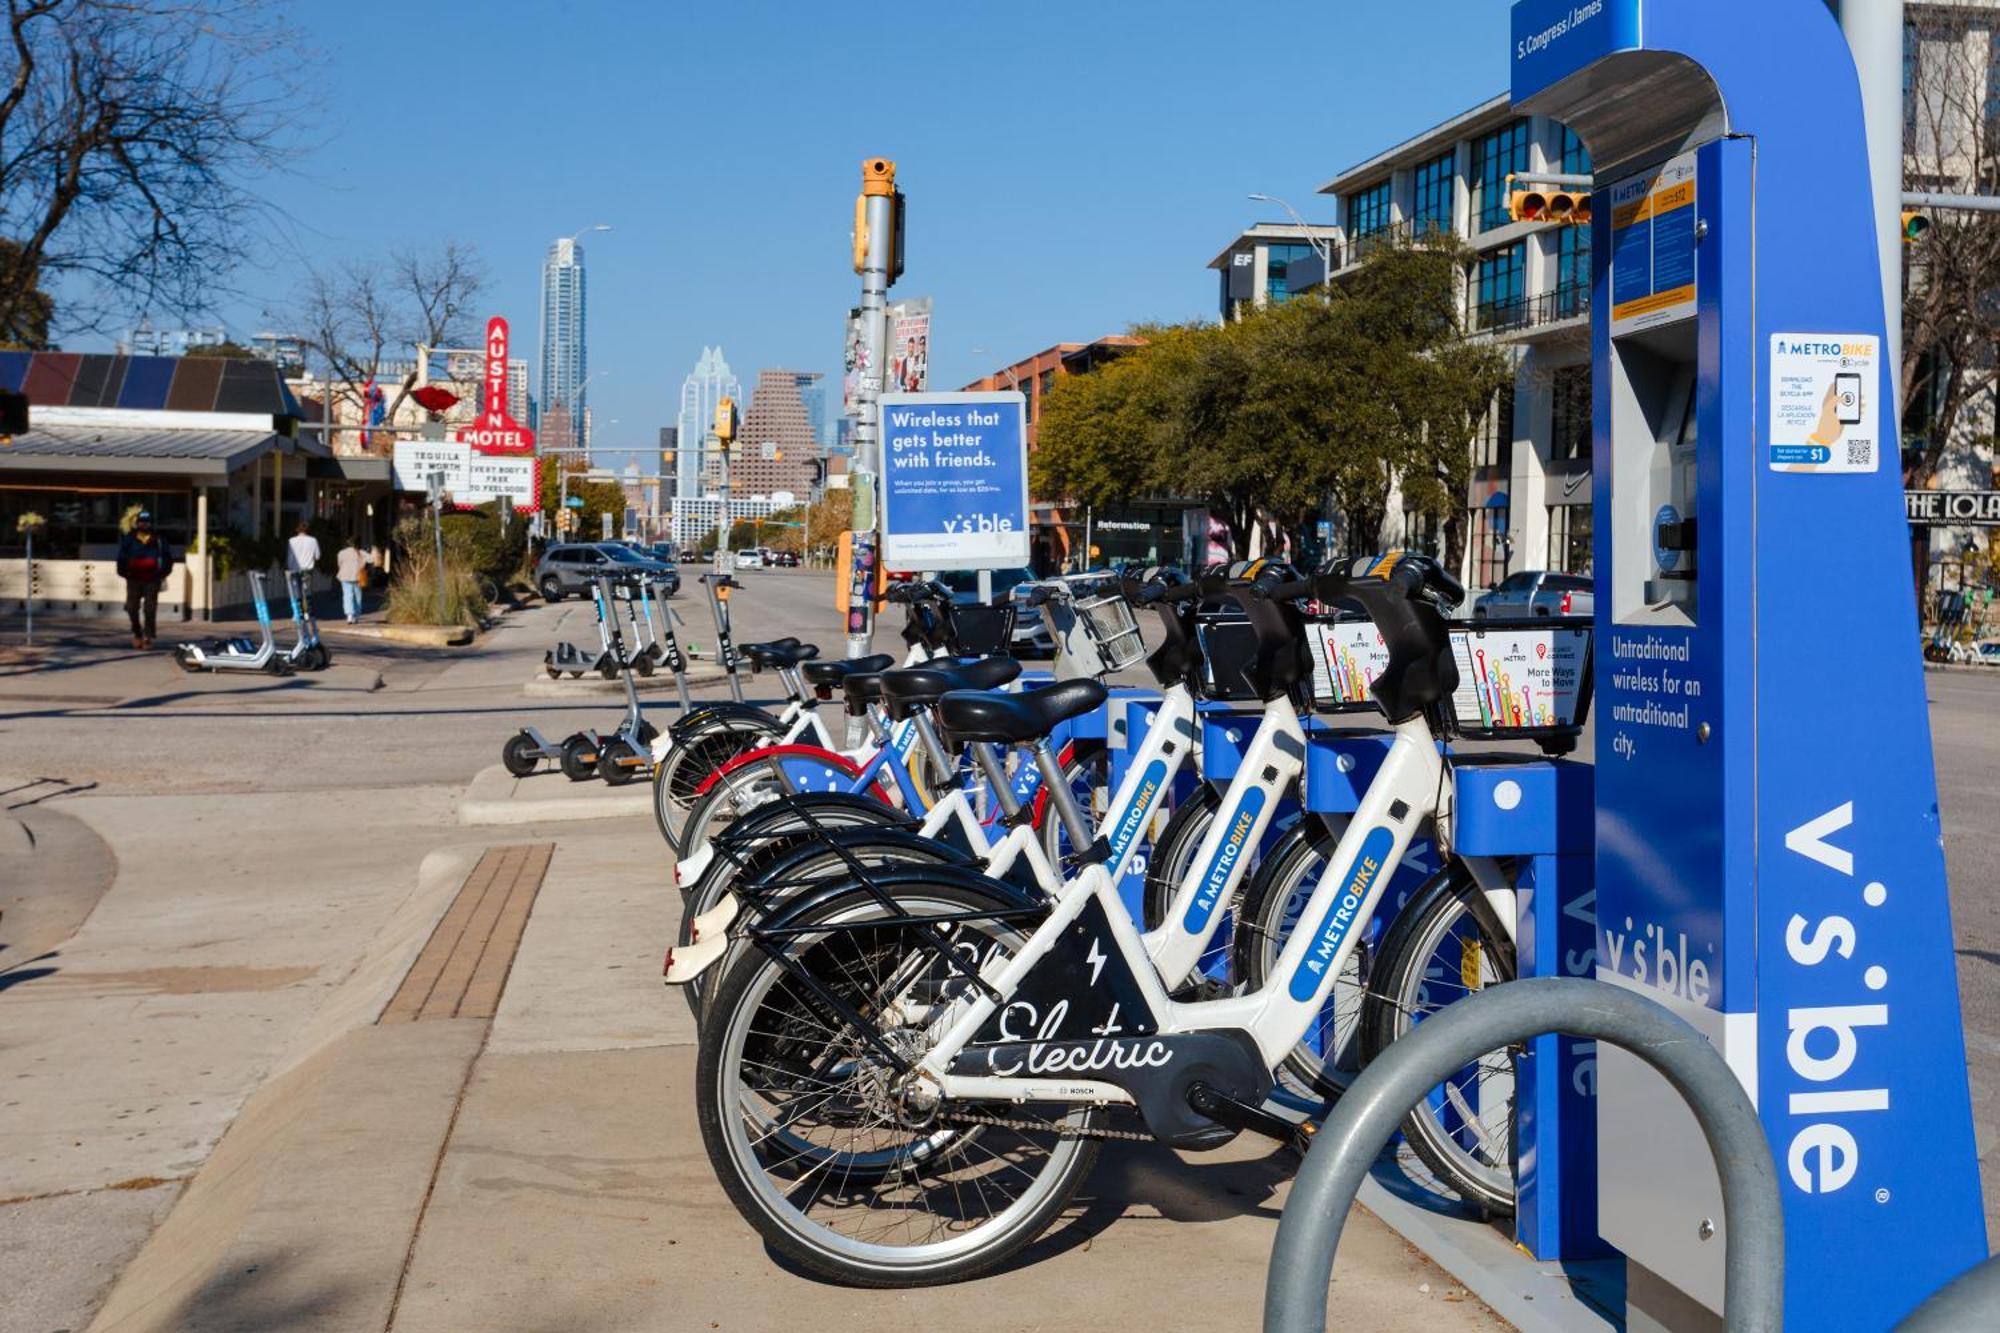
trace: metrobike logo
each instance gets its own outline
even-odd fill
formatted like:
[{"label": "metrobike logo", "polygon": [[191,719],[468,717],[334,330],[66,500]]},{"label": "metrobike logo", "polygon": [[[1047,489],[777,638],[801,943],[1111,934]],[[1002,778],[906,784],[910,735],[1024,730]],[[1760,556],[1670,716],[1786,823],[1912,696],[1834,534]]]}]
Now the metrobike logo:
[{"label": "metrobike logo", "polygon": [[1243,853],[1248,836],[1266,802],[1264,790],[1253,788],[1248,791],[1229,825],[1221,846],[1215,854],[1184,919],[1184,928],[1190,935],[1199,935],[1207,925],[1226,888]]},{"label": "metrobike logo", "polygon": [[914,750],[918,737],[917,729],[913,721],[906,720],[898,725],[891,734],[890,748],[899,760],[907,762]]},{"label": "metrobike logo", "polygon": [[1108,839],[1114,865],[1120,862],[1150,812],[1152,799],[1164,782],[1166,774],[1165,761],[1156,759],[1145,770],[1130,806]]},{"label": "metrobike logo", "polygon": [[1295,1001],[1306,1002],[1314,997],[1348,934],[1352,929],[1394,848],[1394,834],[1385,826],[1378,826],[1368,833],[1352,864],[1346,883],[1329,908],[1314,937],[1314,943],[1291,979],[1288,992]]}]

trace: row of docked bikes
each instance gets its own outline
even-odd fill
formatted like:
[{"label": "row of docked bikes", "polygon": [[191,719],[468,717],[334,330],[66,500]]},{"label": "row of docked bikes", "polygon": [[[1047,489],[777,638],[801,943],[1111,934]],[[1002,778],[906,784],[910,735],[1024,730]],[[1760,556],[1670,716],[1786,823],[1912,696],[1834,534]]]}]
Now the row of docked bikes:
[{"label": "row of docked bikes", "polygon": [[[733,701],[687,709],[648,745],[658,827],[674,851],[684,914],[665,969],[699,1019],[696,1109],[707,1152],[731,1201],[786,1261],[844,1283],[893,1287],[951,1282],[992,1270],[1038,1238],[1070,1204],[1106,1140],[1156,1141],[1181,1150],[1214,1149],[1247,1130],[1295,1147],[1360,1068],[1429,1012],[1516,974],[1512,866],[1453,851],[1453,766],[1501,759],[1460,753],[1460,739],[1528,737],[1557,752],[1573,746],[1588,705],[1588,663],[1562,699],[1533,698],[1488,657],[1496,627],[1449,623],[1463,590],[1433,559],[1395,553],[1306,572],[1263,560],[1188,577],[1162,568],[1114,580],[1024,584],[1011,606],[964,606],[922,581],[891,590],[906,612],[905,653],[831,662],[794,638],[741,646],[743,658],[783,686],[775,708]],[[1495,1050],[1436,1089],[1403,1126],[1407,1144],[1438,1184],[1489,1215],[1514,1208],[1514,1051]],[[1030,675],[1002,652],[1021,602],[1041,606],[1058,641],[1053,673]],[[1155,689],[1106,684],[1144,661]],[[1584,633],[1544,623],[1525,633]]]}]

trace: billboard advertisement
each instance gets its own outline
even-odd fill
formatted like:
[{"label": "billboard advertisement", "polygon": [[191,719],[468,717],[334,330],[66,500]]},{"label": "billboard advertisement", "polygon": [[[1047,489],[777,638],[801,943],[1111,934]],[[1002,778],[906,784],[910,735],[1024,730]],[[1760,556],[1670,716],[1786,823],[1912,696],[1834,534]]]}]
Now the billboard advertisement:
[{"label": "billboard advertisement", "polygon": [[882,561],[888,569],[901,571],[998,569],[1025,566],[1029,559],[1029,515],[1025,397],[1006,391],[927,394],[885,394],[881,401],[883,466]]}]

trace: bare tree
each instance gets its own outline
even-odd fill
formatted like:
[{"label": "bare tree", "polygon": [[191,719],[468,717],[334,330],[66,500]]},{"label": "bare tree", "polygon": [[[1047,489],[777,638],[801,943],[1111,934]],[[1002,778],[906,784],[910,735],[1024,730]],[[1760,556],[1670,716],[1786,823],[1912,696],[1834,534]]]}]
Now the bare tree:
[{"label": "bare tree", "polygon": [[279,135],[301,101],[288,81],[290,35],[264,0],[7,0],[7,33],[0,41],[0,234],[20,247],[12,263],[0,267],[0,331],[22,328],[41,291],[56,291],[65,301],[65,327],[99,329],[111,314],[162,308],[190,314],[209,307],[230,271],[249,256],[249,222],[268,208],[249,186],[285,158]]},{"label": "bare tree", "polygon": [[[1993,422],[1978,419],[2000,382],[1994,349],[2000,342],[2000,214],[1941,210],[1928,216],[1930,227],[1914,245],[1906,247],[1903,362],[1901,372],[1908,482],[1919,485],[1934,476],[1950,455],[1975,436],[1990,438]],[[1906,184],[1918,190],[1992,194],[2000,184],[2000,123],[1991,85],[1990,18],[1973,26],[1964,15],[1940,10],[1914,13],[1915,60],[1907,99]]]},{"label": "bare tree", "polygon": [[326,369],[333,401],[351,406],[354,420],[366,416],[366,386],[374,383],[386,396],[384,420],[392,420],[417,382],[415,369],[403,370],[393,391],[383,382],[387,365],[411,361],[417,347],[434,348],[469,342],[474,334],[468,321],[484,285],[483,266],[472,247],[447,239],[434,249],[394,251],[386,260],[350,262],[326,269],[310,268],[298,298],[301,336]]}]

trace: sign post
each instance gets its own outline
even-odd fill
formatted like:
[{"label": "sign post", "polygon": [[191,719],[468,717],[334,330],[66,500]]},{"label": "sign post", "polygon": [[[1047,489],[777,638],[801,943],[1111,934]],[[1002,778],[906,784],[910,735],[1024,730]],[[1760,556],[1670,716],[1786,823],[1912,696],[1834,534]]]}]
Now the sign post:
[{"label": "sign post", "polygon": [[882,452],[882,560],[887,568],[905,570],[988,570],[1026,566],[1029,558],[1029,512],[1025,397],[1014,391],[883,395],[880,401]]}]

